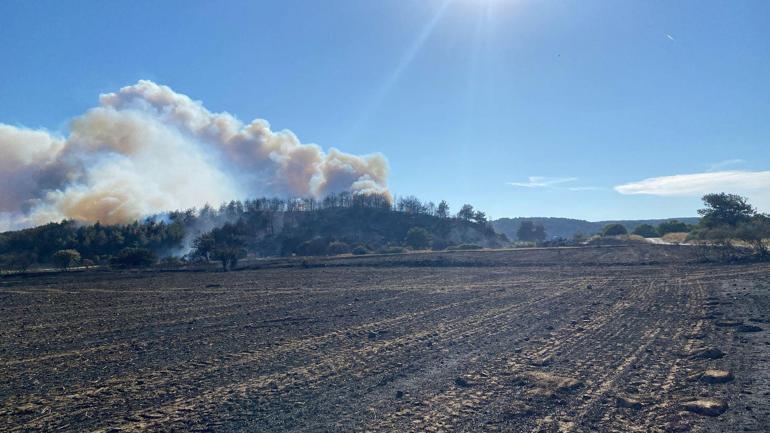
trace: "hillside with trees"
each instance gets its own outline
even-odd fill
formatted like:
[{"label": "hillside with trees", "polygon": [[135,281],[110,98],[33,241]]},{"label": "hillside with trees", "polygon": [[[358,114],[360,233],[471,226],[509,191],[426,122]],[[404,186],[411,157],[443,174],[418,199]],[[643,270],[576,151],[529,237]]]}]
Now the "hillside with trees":
[{"label": "hillside with trees", "polygon": [[[534,226],[542,226],[546,235],[545,240],[557,238],[571,239],[577,236],[589,236],[601,233],[605,226],[612,224],[622,224],[629,232],[633,232],[638,227],[644,225],[656,227],[673,221],[679,223],[674,231],[689,231],[688,226],[696,224],[700,218],[692,217],[665,219],[639,220],[621,220],[599,221],[594,222],[576,219],[549,217],[521,217],[517,218],[500,218],[491,222],[497,232],[504,234],[512,240],[530,240],[519,238],[518,233],[523,223],[530,224]],[[648,237],[658,237],[656,236],[644,236]],[[664,233],[657,236],[662,236]]]},{"label": "hillside with trees", "polygon": [[38,263],[64,269],[78,265],[109,264],[119,267],[135,267],[150,264],[158,258],[176,257],[192,260],[213,260],[222,262],[225,269],[233,267],[245,256],[259,257],[299,255],[362,254],[377,252],[398,252],[407,249],[441,249],[462,245],[496,247],[508,244],[507,238],[495,232],[483,213],[467,203],[453,216],[446,202],[423,202],[412,196],[393,200],[381,195],[357,195],[342,193],[329,196],[322,200],[265,198],[227,203],[217,208],[208,206],[149,217],[143,221],[125,225],[84,224],[73,221],[62,221],[24,230],[0,234],[0,265],[2,269],[25,270]]}]

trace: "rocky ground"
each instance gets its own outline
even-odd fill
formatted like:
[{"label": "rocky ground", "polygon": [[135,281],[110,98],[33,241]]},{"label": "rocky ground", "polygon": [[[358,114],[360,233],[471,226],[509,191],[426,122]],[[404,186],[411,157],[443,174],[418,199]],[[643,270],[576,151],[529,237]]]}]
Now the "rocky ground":
[{"label": "rocky ground", "polygon": [[233,272],[121,272],[99,271],[0,278],[0,431],[341,431],[516,431],[707,431],[716,432],[767,431],[770,424],[770,264],[706,265],[695,262],[687,247],[638,246],[630,247],[402,255],[364,258],[265,261],[252,269]]}]

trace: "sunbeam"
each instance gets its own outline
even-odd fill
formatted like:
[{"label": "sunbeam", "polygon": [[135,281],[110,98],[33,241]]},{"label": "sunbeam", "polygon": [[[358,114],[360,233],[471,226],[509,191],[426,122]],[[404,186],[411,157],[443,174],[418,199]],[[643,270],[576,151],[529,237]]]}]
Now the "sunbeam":
[{"label": "sunbeam", "polygon": [[355,137],[362,127],[367,123],[370,118],[379,107],[398,82],[403,74],[414,60],[445,14],[448,8],[455,0],[444,0],[439,7],[433,17],[429,20],[401,58],[399,62],[394,69],[388,76],[362,112],[359,118],[354,124],[350,134],[351,137]]}]

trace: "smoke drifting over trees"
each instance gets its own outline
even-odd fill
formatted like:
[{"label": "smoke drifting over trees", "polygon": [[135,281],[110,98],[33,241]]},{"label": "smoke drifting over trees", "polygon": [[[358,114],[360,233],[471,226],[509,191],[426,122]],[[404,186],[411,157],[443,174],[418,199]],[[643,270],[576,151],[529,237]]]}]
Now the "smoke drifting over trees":
[{"label": "smoke drifting over trees", "polygon": [[150,81],[140,81],[117,92],[100,95],[98,106],[71,121],[68,137],[59,137],[45,131],[0,124],[0,231],[64,219],[99,221],[105,224],[125,223],[163,211],[197,206],[257,195],[320,198],[335,192],[373,193],[389,195],[387,187],[388,165],[384,156],[379,154],[360,156],[348,154],[333,148],[326,151],[314,144],[304,144],[290,131],[272,131],[265,120],[256,120],[245,124],[230,114],[209,112],[200,102]]}]

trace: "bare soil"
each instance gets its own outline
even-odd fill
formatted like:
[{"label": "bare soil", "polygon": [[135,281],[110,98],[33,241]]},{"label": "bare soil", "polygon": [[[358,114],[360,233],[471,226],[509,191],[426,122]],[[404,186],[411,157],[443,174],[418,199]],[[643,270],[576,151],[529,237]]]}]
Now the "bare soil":
[{"label": "bare soil", "polygon": [[353,258],[272,260],[235,272],[130,272],[92,271],[0,278],[0,430],[11,432],[44,431],[249,431],[370,432],[475,431],[611,432],[692,431],[720,432],[767,431],[770,424],[770,264],[708,265],[696,263],[688,247],[634,246],[626,247],[435,253]]}]

